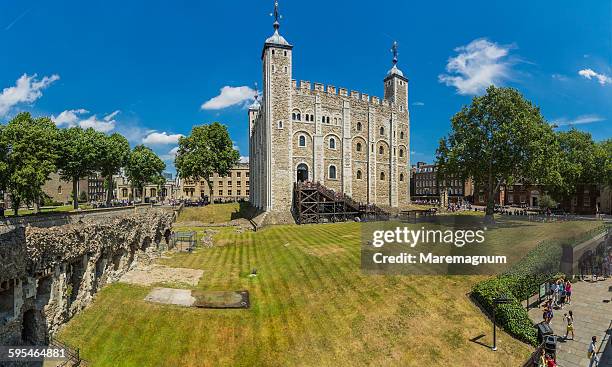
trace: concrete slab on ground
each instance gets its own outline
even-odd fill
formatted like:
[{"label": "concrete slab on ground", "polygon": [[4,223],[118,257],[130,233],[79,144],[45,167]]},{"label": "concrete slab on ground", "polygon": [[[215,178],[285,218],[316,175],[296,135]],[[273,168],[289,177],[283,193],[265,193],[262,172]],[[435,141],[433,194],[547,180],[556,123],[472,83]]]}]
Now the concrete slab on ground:
[{"label": "concrete slab on ground", "polygon": [[[612,367],[612,346],[610,340],[609,330],[612,320],[612,278],[595,282],[585,281],[578,282],[573,284],[571,305],[566,305],[564,309],[554,310],[554,316],[551,325],[555,335],[560,336],[558,345],[557,362],[560,367],[586,367],[590,365],[587,356],[588,347],[592,336],[597,336],[598,342],[600,362],[599,367]],[[566,331],[566,323],[562,316],[571,309],[574,315],[574,328],[575,338],[566,340],[562,338]],[[529,314],[534,323],[542,322],[542,309],[530,309]]]},{"label": "concrete slab on ground", "polygon": [[161,288],[155,288],[145,297],[145,301],[166,304],[170,304],[188,307],[192,306],[196,300],[193,296],[192,298],[191,290],[183,289]]}]

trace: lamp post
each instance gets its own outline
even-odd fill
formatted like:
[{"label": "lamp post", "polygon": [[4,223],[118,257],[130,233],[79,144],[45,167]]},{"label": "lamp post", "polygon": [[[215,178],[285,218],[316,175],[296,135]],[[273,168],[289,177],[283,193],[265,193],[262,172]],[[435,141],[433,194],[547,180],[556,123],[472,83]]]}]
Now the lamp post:
[{"label": "lamp post", "polygon": [[496,313],[497,305],[503,304],[507,304],[511,302],[511,299],[509,298],[504,294],[502,294],[502,295],[493,299],[494,306],[493,313],[493,345],[492,350],[495,351],[497,350],[496,341]]}]

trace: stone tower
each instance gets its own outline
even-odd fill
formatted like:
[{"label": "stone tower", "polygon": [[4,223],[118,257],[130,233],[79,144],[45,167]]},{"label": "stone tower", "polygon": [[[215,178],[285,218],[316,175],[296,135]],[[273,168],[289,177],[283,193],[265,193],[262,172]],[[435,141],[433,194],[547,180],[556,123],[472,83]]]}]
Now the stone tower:
[{"label": "stone tower", "polygon": [[271,172],[270,179],[267,183],[267,195],[265,206],[266,211],[283,212],[289,212],[292,204],[292,183],[293,171],[290,160],[291,152],[290,144],[292,131],[290,118],[291,110],[292,47],[279,33],[279,24],[278,1],[275,1],[274,12],[274,34],[265,41],[262,54],[263,72],[263,99],[264,103],[263,108],[268,136],[266,138],[268,152],[275,152],[280,146],[282,150],[289,149],[285,154],[270,154],[267,158],[267,172]]},{"label": "stone tower", "polygon": [[393,45],[393,65],[384,78],[384,99],[353,90],[303,80],[299,82],[292,78],[292,46],[279,33],[278,1],[274,3],[274,34],[265,41],[262,52],[263,94],[249,109],[248,116],[249,120],[250,200],[253,206],[268,213],[267,218],[274,218],[271,222],[287,222],[291,217],[294,183],[302,181],[317,182],[338,193],[349,195],[358,202],[396,208],[406,207],[410,203],[409,188],[409,146],[408,81],[397,67],[397,44]]}]

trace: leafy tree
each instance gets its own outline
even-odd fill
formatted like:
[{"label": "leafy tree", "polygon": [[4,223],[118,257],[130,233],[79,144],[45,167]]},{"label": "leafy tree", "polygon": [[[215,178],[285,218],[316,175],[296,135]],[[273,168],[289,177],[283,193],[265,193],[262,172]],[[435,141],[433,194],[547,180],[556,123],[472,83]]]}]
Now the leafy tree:
[{"label": "leafy tree", "polygon": [[119,173],[121,168],[126,165],[131,152],[129,144],[126,138],[117,133],[115,133],[109,136],[105,136],[101,143],[100,155],[98,163],[101,175],[105,178],[106,200],[107,204],[110,204],[114,185],[113,180],[113,176]]},{"label": "leafy tree", "polygon": [[539,207],[542,209],[552,209],[556,208],[558,204],[550,195],[546,194],[544,194],[540,199],[539,203]]},{"label": "leafy tree", "polygon": [[217,122],[207,125],[193,126],[190,136],[179,138],[179,148],[175,160],[175,164],[178,174],[183,178],[191,178],[195,180],[203,179],[207,181],[209,189],[209,201],[212,202],[212,184],[211,179],[214,172],[220,175],[224,175],[228,174],[231,168],[239,162],[239,152],[233,148],[233,144],[226,127]]},{"label": "leafy tree", "polygon": [[437,153],[437,163],[441,177],[453,174],[463,179],[473,178],[476,187],[485,189],[487,196],[486,221],[493,221],[494,205],[494,198],[501,184],[511,184],[519,180],[536,184],[545,184],[559,180],[559,148],[552,128],[543,118],[539,109],[521,95],[515,88],[498,88],[491,85],[484,96],[474,97],[470,106],[465,106],[450,119],[452,129],[449,135],[441,140]]},{"label": "leafy tree", "polygon": [[4,217],[4,209],[5,211],[4,202],[5,198],[4,197],[7,187],[7,182],[9,174],[8,156],[9,152],[9,144],[6,140],[4,131],[6,127],[5,125],[0,125],[0,196],[0,200],[3,204],[0,208],[0,217]]},{"label": "leafy tree", "polygon": [[137,145],[132,151],[129,156],[127,164],[125,168],[125,172],[132,185],[132,189],[137,188],[141,190],[143,202],[144,202],[144,186],[149,183],[156,183],[162,175],[163,171],[166,167],[165,163],[149,148],[143,145]]},{"label": "leafy tree", "polygon": [[608,139],[598,143],[597,146],[596,161],[596,165],[601,171],[600,180],[600,184],[601,183],[609,187],[612,186],[612,139]]},{"label": "leafy tree", "polygon": [[39,202],[43,197],[42,185],[48,180],[51,173],[56,171],[56,162],[58,158],[58,145],[60,133],[54,123],[47,117],[34,118],[28,113],[24,112],[17,115],[3,129],[3,140],[8,152],[7,158],[4,162],[5,178],[5,185],[10,194],[14,212],[17,216],[19,207],[22,203],[34,204],[36,213],[39,211]]},{"label": "leafy tree", "polygon": [[90,128],[84,130],[79,127],[72,127],[61,131],[61,142],[60,157],[58,163],[61,178],[67,181],[72,181],[73,185],[72,193],[73,199],[73,207],[77,210],[79,201],[78,192],[78,181],[82,178],[87,177],[95,172],[98,168],[102,143],[105,139],[105,135]]}]

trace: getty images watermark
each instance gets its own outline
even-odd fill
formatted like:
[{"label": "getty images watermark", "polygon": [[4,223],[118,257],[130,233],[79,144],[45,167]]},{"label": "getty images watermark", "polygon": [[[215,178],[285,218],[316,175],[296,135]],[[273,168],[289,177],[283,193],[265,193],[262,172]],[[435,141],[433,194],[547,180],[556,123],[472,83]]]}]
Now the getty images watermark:
[{"label": "getty images watermark", "polygon": [[515,257],[500,238],[503,233],[491,235],[491,231],[476,221],[470,222],[461,222],[440,220],[424,224],[409,224],[397,222],[383,222],[365,223],[362,227],[362,241],[361,258],[362,270],[369,273],[388,274],[494,274],[507,266]]}]

